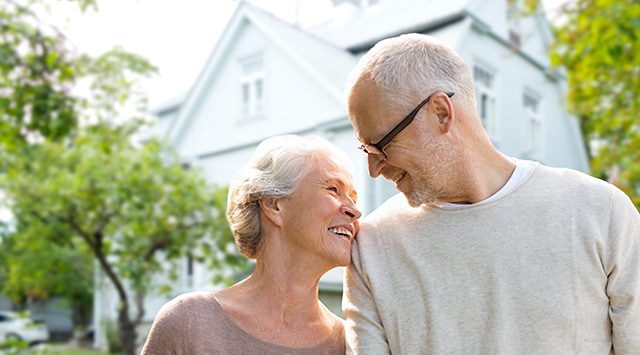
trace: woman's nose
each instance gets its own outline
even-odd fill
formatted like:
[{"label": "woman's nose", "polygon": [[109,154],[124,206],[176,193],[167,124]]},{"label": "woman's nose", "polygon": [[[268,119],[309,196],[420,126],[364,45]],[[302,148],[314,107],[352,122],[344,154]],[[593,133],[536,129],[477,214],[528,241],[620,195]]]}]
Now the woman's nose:
[{"label": "woman's nose", "polygon": [[354,203],[351,203],[344,206],[343,207],[343,213],[352,219],[355,220],[359,219],[362,215],[361,211],[360,211]]}]

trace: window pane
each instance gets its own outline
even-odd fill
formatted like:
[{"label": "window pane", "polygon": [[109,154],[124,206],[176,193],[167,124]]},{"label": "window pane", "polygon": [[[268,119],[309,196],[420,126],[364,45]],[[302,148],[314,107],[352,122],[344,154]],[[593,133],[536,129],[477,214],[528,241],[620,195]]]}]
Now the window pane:
[{"label": "window pane", "polygon": [[524,98],[524,107],[532,112],[537,113],[538,109],[538,104],[537,100],[528,95],[525,95]]},{"label": "window pane", "polygon": [[258,73],[261,73],[263,70],[263,62],[262,58],[258,58],[258,59],[251,60],[246,62],[242,64],[242,70],[244,75],[250,75]]},{"label": "window pane", "polygon": [[475,68],[474,66],[474,81],[478,84],[482,85],[488,88],[492,88],[493,82],[493,75],[485,70],[481,68],[476,66]]},{"label": "window pane", "polygon": [[480,115],[482,122],[486,124],[487,114],[487,112],[488,98],[486,94],[482,94],[481,96],[480,105]]},{"label": "window pane", "polygon": [[243,104],[247,104],[250,100],[250,91],[249,93],[250,88],[248,83],[244,83],[243,85],[242,83],[242,102]]},{"label": "window pane", "polygon": [[255,82],[255,87],[256,99],[258,100],[262,100],[263,96],[263,80],[261,79],[257,79]]},{"label": "window pane", "polygon": [[256,56],[249,60],[246,60],[239,62],[240,67],[241,105],[241,116],[251,116],[263,113],[265,91],[264,77],[265,79],[264,56]]}]

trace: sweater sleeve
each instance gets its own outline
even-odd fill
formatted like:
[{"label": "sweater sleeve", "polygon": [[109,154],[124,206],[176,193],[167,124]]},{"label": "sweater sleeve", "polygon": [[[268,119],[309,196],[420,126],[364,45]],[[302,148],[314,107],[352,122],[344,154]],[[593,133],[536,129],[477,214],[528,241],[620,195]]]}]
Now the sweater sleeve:
[{"label": "sweater sleeve", "polygon": [[352,245],[352,262],[346,270],[345,277],[343,308],[346,320],[345,325],[345,330],[347,350],[347,354],[390,354],[389,346],[387,340],[384,328],[381,321],[376,304],[370,290],[370,286],[361,262],[357,236]]},{"label": "sweater sleeve", "polygon": [[611,200],[609,235],[611,245],[608,257],[609,261],[606,266],[608,274],[607,293],[609,300],[609,312],[612,325],[612,339],[614,352],[618,354],[640,354],[640,214],[627,196],[620,191],[615,191]]}]

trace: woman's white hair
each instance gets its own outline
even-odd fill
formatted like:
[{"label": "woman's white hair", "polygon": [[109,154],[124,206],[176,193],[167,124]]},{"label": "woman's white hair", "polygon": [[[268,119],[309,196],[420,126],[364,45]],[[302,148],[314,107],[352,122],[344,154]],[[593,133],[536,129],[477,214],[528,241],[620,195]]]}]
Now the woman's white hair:
[{"label": "woman's white hair", "polygon": [[314,163],[319,159],[329,156],[337,158],[353,173],[353,166],[347,154],[326,140],[317,136],[310,136],[284,135],[268,138],[259,144],[250,160],[235,175],[230,184],[228,198],[227,217],[239,251],[248,258],[256,258],[262,239],[260,220],[260,208],[259,201],[263,199],[276,199],[291,196],[296,190],[301,180],[309,174]]},{"label": "woman's white hair", "polygon": [[379,42],[361,58],[359,62],[349,75],[345,87],[346,96],[360,79],[370,77],[383,92],[384,100],[381,104],[387,109],[397,109],[398,105],[410,107],[414,106],[430,94],[437,91],[454,92],[455,96],[453,100],[463,103],[462,107],[475,107],[475,96],[472,76],[469,67],[464,61],[451,47],[431,36],[413,33],[383,40]]}]

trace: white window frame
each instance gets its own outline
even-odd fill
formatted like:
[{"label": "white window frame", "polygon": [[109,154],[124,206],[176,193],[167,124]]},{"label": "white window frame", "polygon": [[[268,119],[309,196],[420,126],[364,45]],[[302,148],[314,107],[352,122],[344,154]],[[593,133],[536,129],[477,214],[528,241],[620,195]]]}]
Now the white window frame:
[{"label": "white window frame", "polygon": [[265,111],[266,96],[265,87],[266,72],[265,55],[261,54],[242,59],[238,62],[239,70],[239,83],[238,87],[239,103],[239,115],[241,119],[247,119],[263,115]]},{"label": "white window frame", "polygon": [[522,45],[521,25],[520,22],[524,12],[522,6],[523,5],[516,1],[511,1],[507,6],[507,14],[508,36],[508,40],[512,48],[516,49],[520,49]]},{"label": "white window frame", "polygon": [[497,134],[497,111],[496,76],[495,72],[480,64],[475,64],[473,68],[473,72],[476,95],[477,109],[482,123],[491,139],[495,139]]},{"label": "white window frame", "polygon": [[539,159],[543,153],[543,122],[541,113],[542,111],[542,101],[539,96],[534,94],[529,91],[525,91],[523,95],[523,108],[525,120],[525,151],[528,156]]}]

